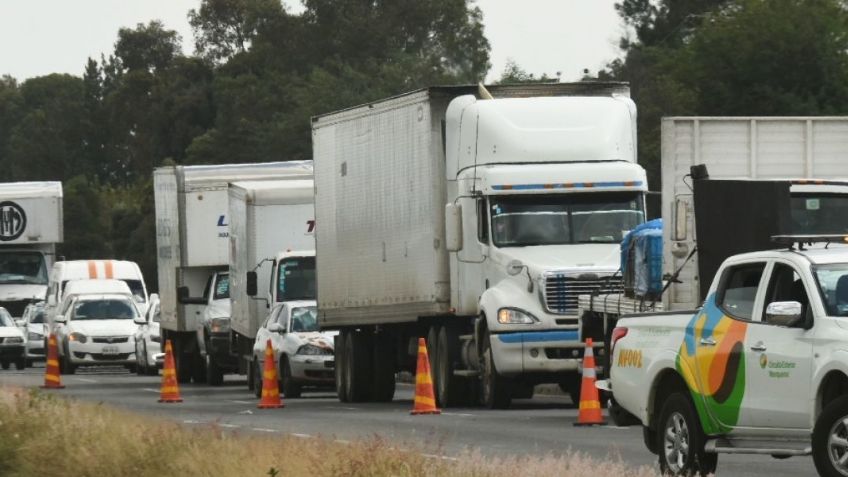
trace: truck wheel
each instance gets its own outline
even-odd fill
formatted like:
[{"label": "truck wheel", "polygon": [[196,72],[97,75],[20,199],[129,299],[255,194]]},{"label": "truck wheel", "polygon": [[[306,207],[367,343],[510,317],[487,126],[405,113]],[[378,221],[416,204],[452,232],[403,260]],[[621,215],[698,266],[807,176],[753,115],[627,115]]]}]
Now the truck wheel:
[{"label": "truck wheel", "polygon": [[482,404],[491,409],[505,409],[509,407],[511,403],[511,380],[510,380],[499,375],[495,366],[489,335],[487,333],[483,348],[481,395]]},{"label": "truck wheel", "polygon": [[704,476],[714,473],[717,465],[717,454],[704,452],[705,437],[691,401],[687,396],[679,392],[675,392],[667,397],[664,402],[659,416],[657,438],[658,457],[661,474],[675,476],[692,476],[697,475]]},{"label": "truck wheel", "polygon": [[261,398],[262,394],[262,390],[263,376],[262,369],[257,359],[254,359],[252,367],[254,376],[254,387],[253,389],[255,397]]},{"label": "truck wheel", "polygon": [[346,391],[350,402],[367,402],[371,396],[370,390],[371,380],[371,355],[368,343],[368,336],[363,332],[358,332],[354,331],[347,334],[346,341],[346,366],[347,382]]},{"label": "truck wheel", "polygon": [[373,349],[373,364],[372,397],[373,401],[378,402],[391,402],[394,396],[396,383],[395,380],[395,367],[396,361],[394,344],[390,340],[388,334],[380,334],[373,337],[374,342]]},{"label": "truck wheel", "polygon": [[[184,353],[182,347],[180,340],[173,340],[173,355],[175,359],[175,365],[177,369],[177,381],[181,384],[189,383],[192,378],[192,363],[193,361],[192,356]],[[166,342],[166,336],[162,337],[163,342]]]},{"label": "truck wheel", "polygon": [[280,366],[281,380],[282,384],[280,387],[285,398],[300,398],[302,390],[300,385],[295,382],[293,378],[290,364],[288,360],[285,356],[282,356]]},{"label": "truck wheel", "polygon": [[340,402],[349,402],[349,398],[347,392],[347,373],[346,356],[347,350],[346,341],[346,337],[348,333],[346,330],[342,330],[334,339],[334,365],[336,389],[337,395]]},{"label": "truck wheel", "polygon": [[843,477],[848,474],[848,426],[846,422],[848,418],[848,396],[843,396],[830,402],[823,410],[817,419],[813,430],[812,441],[812,453],[815,466],[819,474],[824,477]]},{"label": "truck wheel", "polygon": [[15,365],[16,369],[19,370],[24,370],[26,367],[26,359],[25,357],[21,357],[16,360]]},{"label": "truck wheel", "polygon": [[210,354],[207,353],[205,360],[206,382],[211,386],[219,386],[223,384],[224,376],[224,372]]},{"label": "truck wheel", "polygon": [[458,330],[452,326],[444,326],[439,330],[437,345],[435,346],[437,359],[434,369],[434,382],[438,403],[444,407],[467,405],[472,404],[475,397],[472,389],[476,382],[454,375],[454,371],[460,362],[460,346]]}]

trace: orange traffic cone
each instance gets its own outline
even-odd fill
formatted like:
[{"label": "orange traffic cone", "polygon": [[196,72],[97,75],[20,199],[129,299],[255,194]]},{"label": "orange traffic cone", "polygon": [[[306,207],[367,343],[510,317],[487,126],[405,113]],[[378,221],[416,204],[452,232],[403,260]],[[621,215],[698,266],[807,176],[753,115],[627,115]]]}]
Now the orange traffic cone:
[{"label": "orange traffic cone", "polygon": [[271,340],[269,339],[266,345],[263,373],[261,399],[257,407],[260,409],[266,409],[281,408],[285,407],[280,396],[276,369]]},{"label": "orange traffic cone", "polygon": [[440,414],[440,410],[436,406],[434,395],[433,384],[430,370],[428,354],[424,338],[419,338],[417,370],[416,375],[416,388],[414,402],[414,407],[411,413],[412,415],[427,414]]},{"label": "orange traffic cone", "polygon": [[159,402],[162,403],[178,403],[182,402],[179,390],[171,341],[167,339],[165,347],[165,354]]},{"label": "orange traffic cone", "polygon": [[582,378],[578,417],[577,422],[573,425],[580,426],[601,425],[606,424],[603,418],[597,388],[595,387],[596,377],[595,362],[593,352],[593,340],[589,337],[586,341],[586,348],[584,353]]},{"label": "orange traffic cone", "polygon": [[48,339],[48,352],[45,368],[44,385],[40,388],[47,389],[61,389],[65,387],[61,382],[59,366],[57,342],[55,336],[51,333]]}]

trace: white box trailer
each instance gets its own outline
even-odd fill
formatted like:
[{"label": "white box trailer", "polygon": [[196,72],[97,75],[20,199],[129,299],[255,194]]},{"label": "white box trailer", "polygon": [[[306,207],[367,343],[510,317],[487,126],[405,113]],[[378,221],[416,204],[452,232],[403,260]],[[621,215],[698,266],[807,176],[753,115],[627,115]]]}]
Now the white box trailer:
[{"label": "white box trailer", "polygon": [[[231,328],[239,355],[248,363],[252,360],[252,350],[257,331],[269,312],[269,308],[279,302],[277,282],[278,257],[281,253],[287,256],[314,256],[314,185],[311,179],[240,182],[231,183],[229,189],[229,238],[230,242],[229,273],[231,311]],[[249,295],[248,272],[256,272],[254,279],[262,291]]]},{"label": "white box trailer", "polygon": [[[687,176],[692,166],[703,164],[707,166],[710,179],[792,179],[848,180],[848,117],[669,117],[662,120],[661,152],[662,184],[662,216],[664,220],[664,273],[671,274],[680,268],[679,283],[672,283],[662,298],[666,310],[692,309],[700,305],[704,298],[701,294],[701,281],[711,282],[713,277],[699,274],[697,253],[688,257],[697,245],[692,182]],[[794,184],[791,192],[819,190],[822,186]],[[829,186],[833,193],[845,193],[839,186]]]},{"label": "white box trailer", "polygon": [[[183,382],[192,377],[195,381],[206,381],[206,339],[216,335],[215,354],[230,365],[236,362],[229,350],[229,329],[219,325],[215,331],[203,328],[212,320],[203,320],[207,300],[184,296],[204,292],[210,288],[210,277],[227,270],[229,262],[228,186],[229,182],[272,180],[286,178],[312,178],[312,161],[272,162],[270,163],[165,167],[154,170],[154,195],[155,199],[158,276],[162,337],[172,341],[179,368],[178,375]],[[215,316],[216,324],[229,317]]]},{"label": "white box trailer", "polygon": [[48,274],[56,259],[56,245],[63,242],[63,191],[61,182],[17,182],[13,183],[0,183],[0,307],[6,308],[14,318],[19,318],[29,302],[45,299],[48,282]]}]

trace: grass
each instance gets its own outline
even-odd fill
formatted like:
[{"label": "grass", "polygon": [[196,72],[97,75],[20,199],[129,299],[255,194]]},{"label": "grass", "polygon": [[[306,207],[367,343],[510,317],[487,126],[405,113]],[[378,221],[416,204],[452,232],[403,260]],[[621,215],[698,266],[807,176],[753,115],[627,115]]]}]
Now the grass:
[{"label": "grass", "polygon": [[436,453],[434,448],[419,452],[406,450],[377,437],[343,444],[325,438],[309,439],[247,435],[224,430],[216,426],[188,429],[177,424],[100,405],[69,400],[32,390],[0,388],[0,475],[9,477],[62,475],[89,476],[179,477],[190,476],[346,476],[427,477],[431,476],[464,477],[567,476],[617,477],[624,476],[655,477],[657,472],[648,468],[633,469],[616,459],[599,462],[577,452],[561,455],[490,458],[471,451],[453,461],[426,455]]}]

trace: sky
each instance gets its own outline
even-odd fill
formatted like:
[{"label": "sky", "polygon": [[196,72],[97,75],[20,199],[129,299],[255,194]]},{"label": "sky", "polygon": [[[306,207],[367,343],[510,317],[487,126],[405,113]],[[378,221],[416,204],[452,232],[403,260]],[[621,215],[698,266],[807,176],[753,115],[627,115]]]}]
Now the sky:
[{"label": "sky", "polygon": [[[192,8],[197,8],[201,0],[0,0],[0,75],[8,74],[20,80],[56,72],[81,75],[88,57],[97,59],[113,50],[119,27],[130,27],[156,19],[162,20],[167,28],[177,30],[183,38],[184,52],[190,54],[193,50],[192,33],[185,14]],[[618,55],[617,43],[623,31],[620,21],[613,7],[615,0],[476,0],[484,15],[485,33],[491,44],[491,68],[487,80],[498,79],[508,60],[512,60],[530,74],[555,76],[559,71],[563,81],[579,79],[584,68],[594,73]],[[284,0],[291,12],[302,10],[299,0]]]}]

